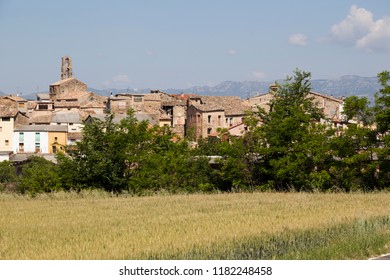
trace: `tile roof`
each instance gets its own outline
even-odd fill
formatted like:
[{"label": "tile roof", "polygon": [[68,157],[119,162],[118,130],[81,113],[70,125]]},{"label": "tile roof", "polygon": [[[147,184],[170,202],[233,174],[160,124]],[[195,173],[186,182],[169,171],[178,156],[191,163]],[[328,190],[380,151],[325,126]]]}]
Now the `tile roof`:
[{"label": "tile roof", "polygon": [[50,94],[48,93],[37,93],[36,95],[38,100],[49,100],[50,98]]},{"label": "tile roof", "polygon": [[225,115],[241,115],[252,108],[245,103],[245,102],[238,97],[232,96],[200,96],[201,100],[201,103],[196,102],[192,102],[191,105],[204,112],[211,111],[225,111]]},{"label": "tile roof", "polygon": [[22,101],[26,102],[27,100],[17,95],[5,95],[7,96],[2,96],[2,98],[9,99],[13,101]]},{"label": "tile roof", "polygon": [[79,112],[67,111],[60,111],[54,113],[51,122],[54,123],[80,123],[82,122],[81,119]]},{"label": "tile roof", "polygon": [[54,107],[57,108],[79,108],[80,106],[79,102],[75,101],[70,101],[60,100],[62,101],[58,101],[54,102]]},{"label": "tile roof", "polygon": [[23,125],[19,126],[16,126],[14,130],[15,131],[24,132],[22,131],[43,132],[67,132],[67,126],[63,125]]},{"label": "tile roof", "polygon": [[68,134],[67,138],[70,139],[80,140],[84,137],[83,136],[82,132],[68,132]]},{"label": "tile roof", "polygon": [[37,101],[27,101],[27,108],[30,109],[35,109],[35,108],[38,103]]},{"label": "tile roof", "polygon": [[34,111],[30,116],[30,118],[29,123],[34,124],[47,124],[52,122],[53,114],[52,112],[48,112],[46,111],[42,112],[38,111]]},{"label": "tile roof", "polygon": [[16,108],[14,108],[6,106],[0,104],[0,117],[13,117],[17,115],[18,111]]}]

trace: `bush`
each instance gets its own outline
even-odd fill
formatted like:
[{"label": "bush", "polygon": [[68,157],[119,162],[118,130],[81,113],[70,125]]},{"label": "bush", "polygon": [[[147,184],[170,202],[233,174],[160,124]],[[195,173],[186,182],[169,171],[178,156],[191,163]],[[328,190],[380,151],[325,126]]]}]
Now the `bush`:
[{"label": "bush", "polygon": [[22,193],[26,193],[34,196],[39,193],[46,192],[52,192],[60,189],[60,184],[59,171],[57,166],[53,163],[43,158],[37,156],[33,156],[29,158],[29,162],[22,167],[22,173],[19,179],[18,186],[18,190]]}]

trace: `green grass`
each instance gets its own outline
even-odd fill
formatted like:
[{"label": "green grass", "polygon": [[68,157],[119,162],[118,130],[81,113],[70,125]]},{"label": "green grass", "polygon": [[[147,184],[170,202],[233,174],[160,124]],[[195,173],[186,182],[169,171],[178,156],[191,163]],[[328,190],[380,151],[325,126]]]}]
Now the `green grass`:
[{"label": "green grass", "polygon": [[266,260],[323,260],[366,259],[371,256],[377,256],[383,253],[390,251],[390,217],[378,217],[367,220],[358,220],[328,228],[302,231],[295,231],[287,230],[286,232],[260,237],[250,237],[218,244],[214,244],[206,248],[194,248],[190,250],[172,254],[149,256],[149,259],[208,259],[227,260],[231,259],[238,260],[255,260],[259,259]]}]

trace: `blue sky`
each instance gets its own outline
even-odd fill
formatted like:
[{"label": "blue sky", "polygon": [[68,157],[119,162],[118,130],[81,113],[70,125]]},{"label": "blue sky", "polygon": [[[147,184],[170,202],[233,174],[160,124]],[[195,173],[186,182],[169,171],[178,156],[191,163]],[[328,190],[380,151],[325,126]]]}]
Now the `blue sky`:
[{"label": "blue sky", "polygon": [[21,92],[27,93],[48,91],[49,84],[59,80],[61,57],[68,54],[73,60],[73,73],[76,78],[95,88],[152,88],[156,89],[185,88],[195,85],[215,85],[226,80],[239,81],[253,80],[268,81],[284,78],[296,68],[311,72],[313,79],[333,78],[345,75],[376,76],[381,70],[390,70],[390,0],[355,1],[343,0],[312,1],[306,0],[234,0],[180,0],[134,0],[88,1],[0,0],[0,90],[9,93]]}]

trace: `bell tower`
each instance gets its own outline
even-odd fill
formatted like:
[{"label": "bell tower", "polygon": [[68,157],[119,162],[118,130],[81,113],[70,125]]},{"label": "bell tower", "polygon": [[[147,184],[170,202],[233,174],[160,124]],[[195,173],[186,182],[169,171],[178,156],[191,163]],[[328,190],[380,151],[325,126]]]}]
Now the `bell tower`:
[{"label": "bell tower", "polygon": [[64,79],[72,78],[72,61],[70,57],[66,56],[64,57],[62,57],[61,74],[61,80],[66,80]]}]

